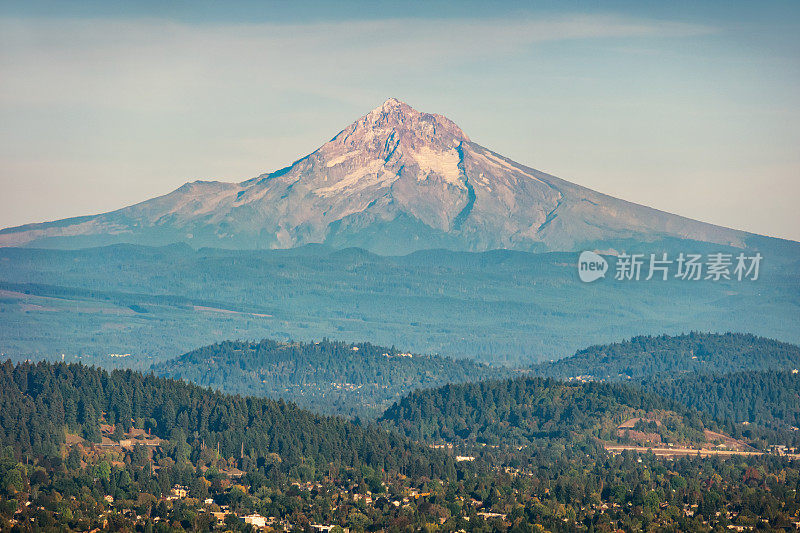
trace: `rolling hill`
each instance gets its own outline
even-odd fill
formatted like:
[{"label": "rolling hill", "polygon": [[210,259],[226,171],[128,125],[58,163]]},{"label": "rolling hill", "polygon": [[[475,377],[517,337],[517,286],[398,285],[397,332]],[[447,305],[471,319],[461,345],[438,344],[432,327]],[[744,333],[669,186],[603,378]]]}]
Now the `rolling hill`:
[{"label": "rolling hill", "polygon": [[570,383],[544,378],[518,378],[506,380],[447,385],[441,388],[415,391],[388,409],[378,421],[384,427],[396,430],[419,442],[465,445],[474,444],[507,447],[527,446],[554,440],[571,441],[590,439],[616,441],[626,436],[619,428],[627,421],[648,420],[654,426],[648,430],[657,441],[685,444],[705,442],[704,427],[699,417],[679,404],[629,386],[600,383]]},{"label": "rolling hill", "polygon": [[155,374],[186,380],[230,393],[281,398],[318,412],[371,418],[379,416],[386,407],[414,389],[439,386],[451,382],[477,381],[492,376],[511,374],[508,370],[490,367],[467,360],[458,360],[437,356],[413,354],[366,343],[354,344],[324,340],[316,343],[285,343],[268,340],[257,342],[225,342],[197,349],[172,360],[153,366]]},{"label": "rolling hill", "polygon": [[686,335],[673,336],[639,336],[624,342],[586,348],[565,359],[533,366],[531,371],[537,375],[583,382],[590,381],[625,382],[713,418],[725,432],[735,437],[746,436],[754,441],[799,444],[800,440],[797,428],[800,424],[800,375],[796,373],[800,364],[800,347],[770,339],[744,334],[717,334],[692,332]]},{"label": "rolling hill", "polygon": [[100,423],[122,426],[126,430],[134,425],[176,445],[187,447],[186,455],[217,446],[223,457],[236,457],[265,473],[272,469],[302,477],[302,466],[307,464],[336,465],[346,468],[368,467],[396,471],[412,461],[422,466],[425,476],[437,471],[441,474],[452,468],[452,459],[372,426],[362,427],[340,418],[317,415],[301,409],[294,405],[267,399],[227,395],[194,385],[130,371],[106,371],[75,364],[25,363],[17,365],[5,361],[0,367],[0,445],[9,446],[19,454],[59,455],[64,447],[66,430],[80,435],[91,441],[100,442]]},{"label": "rolling hill", "polygon": [[719,375],[697,374],[688,374],[672,379],[649,379],[644,381],[643,387],[660,395],[709,414],[717,420],[725,422],[732,426],[739,425],[741,431],[750,425],[757,425],[765,428],[792,433],[796,435],[800,426],[800,375],[792,371],[746,371]]},{"label": "rolling hill", "polygon": [[680,374],[720,374],[751,370],[789,370],[800,368],[800,347],[771,339],[745,334],[714,334],[693,332],[685,335],[673,336],[639,336],[623,342],[589,347],[558,361],[535,365],[531,370],[538,375],[562,378],[581,377],[594,380],[612,380],[671,379]]}]

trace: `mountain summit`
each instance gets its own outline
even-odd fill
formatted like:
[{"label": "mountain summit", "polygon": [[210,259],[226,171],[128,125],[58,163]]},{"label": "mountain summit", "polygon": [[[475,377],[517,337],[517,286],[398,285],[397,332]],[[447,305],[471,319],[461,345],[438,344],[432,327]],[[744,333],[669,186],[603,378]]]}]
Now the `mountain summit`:
[{"label": "mountain summit", "polygon": [[29,246],[69,248],[125,242],[152,245],[185,242],[197,247],[254,248],[288,248],[310,243],[325,243],[336,247],[357,246],[379,253],[398,254],[429,248],[477,251],[499,248],[527,250],[568,250],[631,239],[650,241],[667,236],[744,247],[747,233],[699,222],[610,197],[516,163],[473,142],[454,122],[440,115],[421,112],[392,97],[336,135],[318,149],[285,168],[238,183],[197,181],[183,185],[172,193],[109,213],[0,230],[0,246]]}]

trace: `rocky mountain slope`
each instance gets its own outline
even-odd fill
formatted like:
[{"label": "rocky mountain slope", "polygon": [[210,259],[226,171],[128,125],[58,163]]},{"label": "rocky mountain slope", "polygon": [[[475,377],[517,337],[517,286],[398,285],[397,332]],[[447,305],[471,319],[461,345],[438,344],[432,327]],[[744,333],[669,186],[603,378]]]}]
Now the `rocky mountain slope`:
[{"label": "rocky mountain slope", "polygon": [[238,183],[198,181],[186,184],[172,193],[109,213],[4,229],[0,233],[0,246],[26,246],[70,248],[118,243],[157,245],[183,241],[197,248],[205,246],[248,249],[290,248],[309,243],[324,243],[337,247],[358,246],[378,253],[399,254],[438,247],[471,252],[501,248],[531,251],[566,250],[627,240],[650,241],[670,236],[746,248],[750,234],[687,219],[607,196],[511,161],[471,141],[457,125],[443,116],[420,112],[397,100],[390,99],[337,134],[331,141],[285,168]]}]

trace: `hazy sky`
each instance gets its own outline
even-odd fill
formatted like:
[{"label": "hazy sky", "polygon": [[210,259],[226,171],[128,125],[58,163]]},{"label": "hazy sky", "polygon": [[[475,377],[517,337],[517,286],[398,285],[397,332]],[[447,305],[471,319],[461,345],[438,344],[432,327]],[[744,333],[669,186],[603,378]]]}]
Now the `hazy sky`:
[{"label": "hazy sky", "polygon": [[443,114],[454,120],[473,140],[519,162],[612,195],[700,220],[800,241],[800,2],[690,2],[550,2],[505,4],[503,9],[462,0],[458,2],[364,3],[137,2],[0,2],[0,227],[111,210],[169,192],[188,180],[207,179],[238,181],[282,167],[313,150],[391,95],[421,110]]}]

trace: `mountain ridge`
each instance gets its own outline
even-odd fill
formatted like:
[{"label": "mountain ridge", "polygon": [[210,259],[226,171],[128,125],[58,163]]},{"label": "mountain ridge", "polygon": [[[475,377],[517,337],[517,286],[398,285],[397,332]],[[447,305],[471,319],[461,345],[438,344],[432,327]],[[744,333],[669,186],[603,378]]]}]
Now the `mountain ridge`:
[{"label": "mountain ridge", "polygon": [[277,249],[320,243],[338,247],[360,247],[380,254],[401,254],[432,248],[471,251],[506,249],[529,251],[571,251],[625,238],[651,242],[667,236],[743,248],[752,247],[753,234],[704,223],[611,197],[515,162],[472,141],[453,121],[440,115],[421,112],[392,97],[344,129],[319,148],[284,168],[236,183],[200,180],[187,183],[170,193],[111,212],[1,229],[0,246],[74,248],[121,243],[156,245],[184,242],[196,248]]}]

